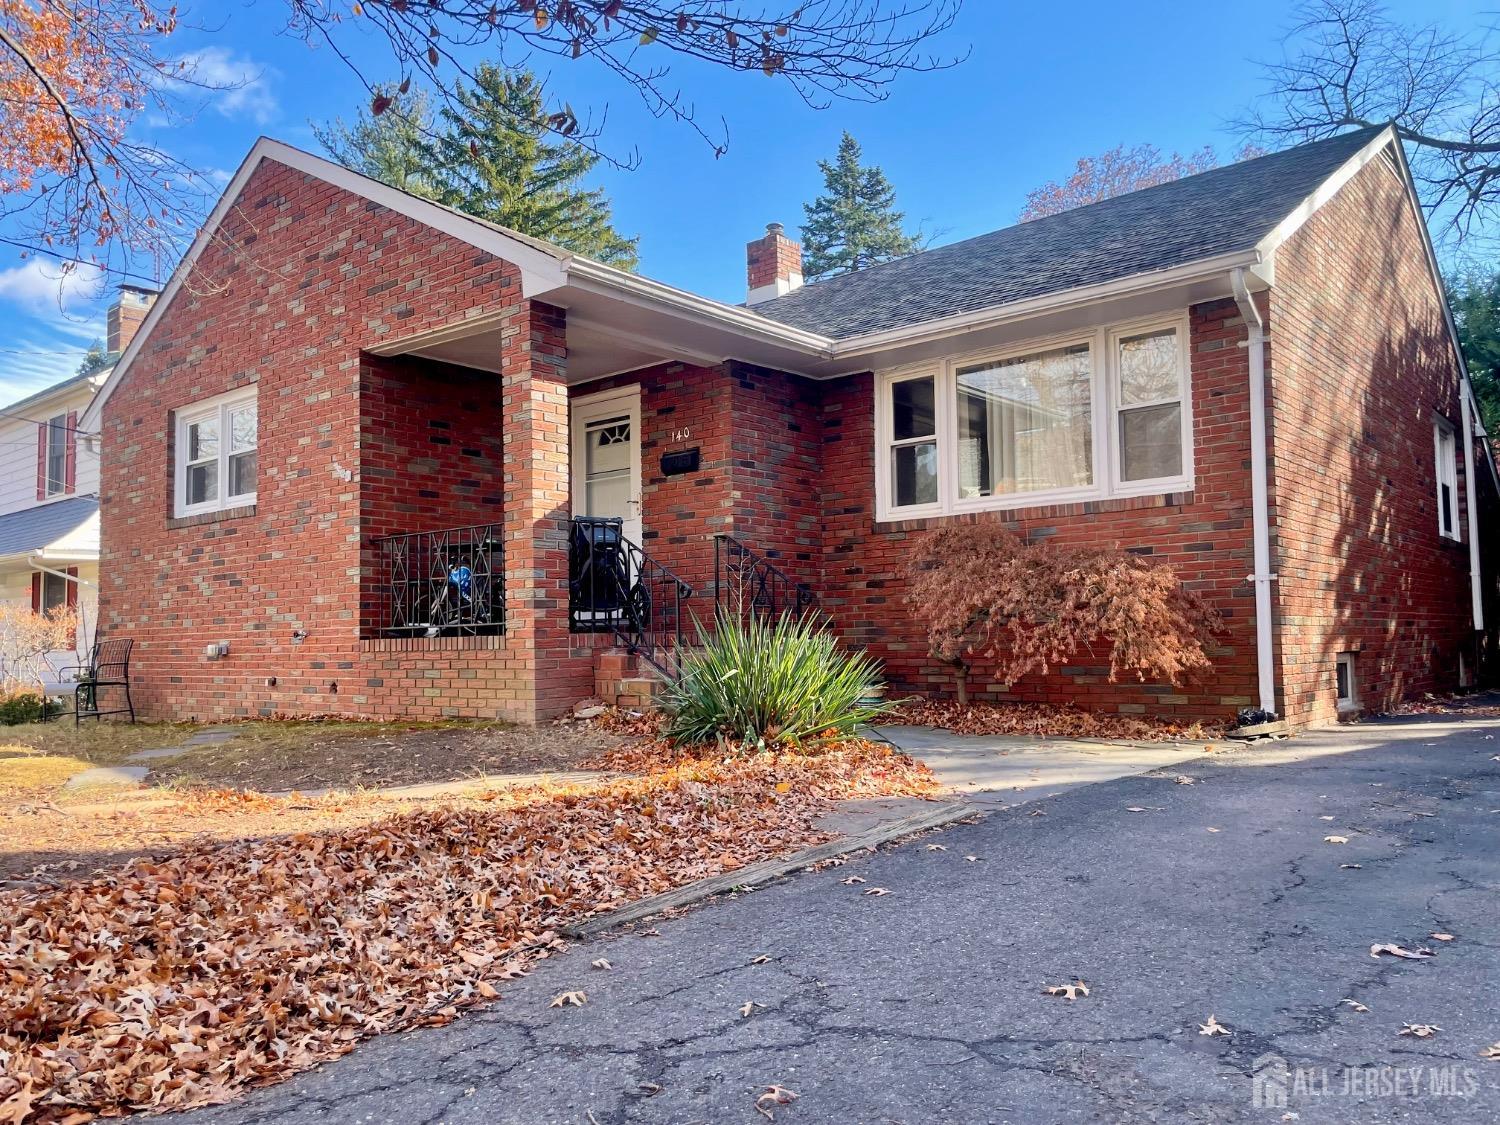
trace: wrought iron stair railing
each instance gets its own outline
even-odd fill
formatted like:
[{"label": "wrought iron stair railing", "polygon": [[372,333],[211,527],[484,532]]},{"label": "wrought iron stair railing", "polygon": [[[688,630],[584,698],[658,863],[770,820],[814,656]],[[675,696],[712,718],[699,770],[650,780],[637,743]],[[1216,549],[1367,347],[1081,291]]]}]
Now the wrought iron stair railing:
[{"label": "wrought iron stair railing", "polygon": [[373,540],[378,554],[378,572],[373,589],[374,605],[367,608],[367,636],[403,638],[498,635],[505,631],[505,585],[503,544],[500,526],[493,524],[479,525],[385,536]]},{"label": "wrought iron stair railing", "polygon": [[573,632],[612,633],[619,642],[672,680],[680,676],[684,637],[684,603],[694,594],[691,586],[622,535],[623,521],[618,518],[574,517],[570,553],[570,628]]},{"label": "wrought iron stair railing", "polygon": [[715,536],[715,597],[717,610],[732,619],[743,620],[754,617],[771,622],[787,613],[798,619],[816,606],[817,598],[810,585],[795,580],[764,556],[732,536],[722,533]]}]

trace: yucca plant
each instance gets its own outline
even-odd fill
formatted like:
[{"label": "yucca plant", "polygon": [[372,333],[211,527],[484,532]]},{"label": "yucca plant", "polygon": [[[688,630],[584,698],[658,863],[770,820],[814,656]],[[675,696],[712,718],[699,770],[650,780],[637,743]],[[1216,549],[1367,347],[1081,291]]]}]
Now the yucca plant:
[{"label": "yucca plant", "polygon": [[879,695],[878,667],[867,655],[844,652],[826,626],[809,616],[799,619],[787,614],[770,623],[753,616],[746,622],[720,612],[713,632],[698,626],[698,650],[684,656],[681,679],[667,690],[664,706],[668,716],[667,736],[677,744],[710,742],[722,738],[751,750],[784,745],[799,746],[823,736],[847,736],[888,709],[888,704],[861,702]]}]

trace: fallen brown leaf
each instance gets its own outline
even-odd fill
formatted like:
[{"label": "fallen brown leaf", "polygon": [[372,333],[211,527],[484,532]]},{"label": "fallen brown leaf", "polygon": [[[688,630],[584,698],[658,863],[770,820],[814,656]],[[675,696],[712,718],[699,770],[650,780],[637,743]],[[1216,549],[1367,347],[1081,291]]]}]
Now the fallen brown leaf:
[{"label": "fallen brown leaf", "polygon": [[1441,942],[1450,942],[1454,940],[1454,935],[1447,933],[1435,932],[1428,935],[1432,939]]},{"label": "fallen brown leaf", "polygon": [[1365,1013],[1369,1011],[1368,1007],[1362,1003],[1351,998],[1344,998],[1339,1001],[1340,1004],[1349,1006],[1355,1011],[1359,1013]]},{"label": "fallen brown leaf", "polygon": [[1371,944],[1370,951],[1370,957],[1378,960],[1381,954],[1386,954],[1400,958],[1418,960],[1434,957],[1435,953],[1422,947],[1412,952],[1394,943]]},{"label": "fallen brown leaf", "polygon": [[790,1104],[800,1096],[796,1093],[777,1085],[769,1085],[757,1098],[755,1102],[755,1110],[769,1120],[774,1120],[771,1107]]},{"label": "fallen brown leaf", "polygon": [[1348,837],[1341,835],[1328,835],[1323,838],[1323,842],[1330,844],[1346,844],[1348,841]]},{"label": "fallen brown leaf", "polygon": [[1479,1057],[1492,1060],[1500,1060],[1500,1041],[1481,1049],[1479,1053]]},{"label": "fallen brown leaf", "polygon": [[891,893],[888,889],[881,887],[873,887],[863,892],[867,896],[879,897],[887,895]]},{"label": "fallen brown leaf", "polygon": [[744,1005],[740,1007],[739,1012],[742,1017],[746,1017],[750,1016],[755,1008],[760,1006],[752,1001],[747,1001]]},{"label": "fallen brown leaf", "polygon": [[1230,1035],[1230,1029],[1219,1023],[1214,1015],[1210,1014],[1205,1023],[1199,1025],[1199,1034],[1207,1036],[1226,1036]]},{"label": "fallen brown leaf", "polygon": [[1043,987],[1044,994],[1055,996],[1061,996],[1070,1001],[1077,999],[1080,995],[1086,997],[1090,994],[1089,989],[1085,982],[1081,980],[1076,980],[1070,985],[1048,986]]},{"label": "fallen brown leaf", "polygon": [[587,993],[581,990],[563,992],[557,996],[550,1002],[549,1007],[557,1008],[569,1006],[583,1006],[588,1000]]},{"label": "fallen brown leaf", "polygon": [[612,963],[603,957],[591,961],[591,968],[598,970],[608,970],[612,969]]},{"label": "fallen brown leaf", "polygon": [[1398,1035],[1426,1038],[1432,1037],[1442,1029],[1436,1025],[1420,1024],[1404,1024]]}]

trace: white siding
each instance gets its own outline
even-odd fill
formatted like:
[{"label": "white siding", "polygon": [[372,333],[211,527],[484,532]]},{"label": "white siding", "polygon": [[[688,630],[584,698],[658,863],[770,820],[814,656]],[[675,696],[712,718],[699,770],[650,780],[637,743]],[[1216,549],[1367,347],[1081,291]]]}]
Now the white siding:
[{"label": "white siding", "polygon": [[[38,422],[9,417],[0,417],[0,515],[37,505],[37,470]],[[26,419],[44,420],[75,411],[81,417],[94,393],[94,386],[83,383],[66,392],[7,412],[21,414]],[[68,495],[96,495],[99,485],[98,454],[74,433],[73,438],[77,448],[76,485],[73,493],[54,496],[52,500],[61,499]]]}]

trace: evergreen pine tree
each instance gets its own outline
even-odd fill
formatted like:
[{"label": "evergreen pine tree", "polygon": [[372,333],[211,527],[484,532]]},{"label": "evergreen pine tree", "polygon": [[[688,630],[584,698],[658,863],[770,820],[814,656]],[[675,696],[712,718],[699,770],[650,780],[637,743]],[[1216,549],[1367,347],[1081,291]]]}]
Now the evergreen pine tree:
[{"label": "evergreen pine tree", "polygon": [[632,270],[636,265],[638,239],[624,237],[612,227],[610,203],[602,189],[581,186],[599,158],[576,142],[554,139],[548,129],[544,87],[529,72],[510,73],[487,63],[475,70],[475,85],[455,89],[455,105],[441,110],[437,139],[424,145],[439,187],[435,198],[449,206],[548,241],[604,263]]},{"label": "evergreen pine tree", "polygon": [[388,184],[611,265],[633,270],[637,262],[637,239],[624,237],[612,227],[610,202],[602,189],[582,186],[599,159],[576,142],[555,138],[548,128],[544,86],[530,72],[509,73],[488,63],[477,67],[474,86],[459,84],[450,103],[434,119],[425,96],[395,97],[395,90],[381,90],[394,101],[379,117],[362,110],[352,126],[337,121],[313,131],[322,145],[339,163]]},{"label": "evergreen pine tree", "polygon": [[894,208],[894,189],[878,166],[861,164],[861,147],[848,132],[843,134],[835,162],[818,161],[825,180],[825,192],[805,207],[806,221],[802,227],[804,275],[810,280],[859,269],[916,252],[923,246],[920,235],[907,234],[903,227],[904,214]]},{"label": "evergreen pine tree", "polygon": [[357,172],[414,195],[430,199],[436,197],[438,186],[433,179],[429,158],[423,148],[433,126],[429,100],[423,90],[401,98],[392,87],[377,87],[376,93],[392,99],[390,107],[377,117],[362,107],[353,125],[346,125],[341,118],[313,129],[315,137],[334,160]]}]

